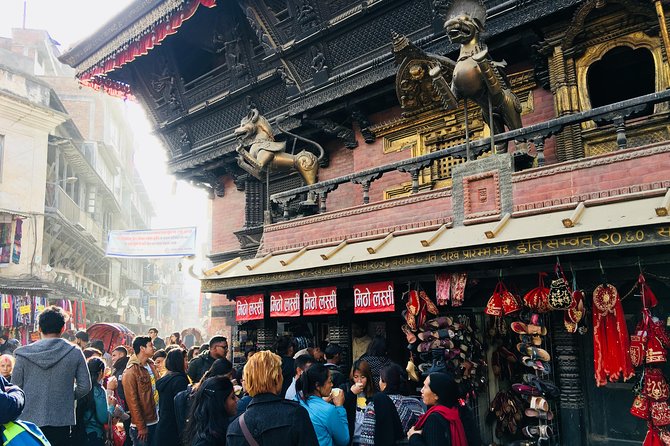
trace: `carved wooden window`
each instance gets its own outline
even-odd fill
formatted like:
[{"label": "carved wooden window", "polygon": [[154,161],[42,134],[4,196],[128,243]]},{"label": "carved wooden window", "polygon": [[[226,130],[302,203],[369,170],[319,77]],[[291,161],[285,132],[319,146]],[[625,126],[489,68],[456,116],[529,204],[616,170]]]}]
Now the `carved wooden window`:
[{"label": "carved wooden window", "polygon": [[[651,36],[642,31],[637,31],[602,42],[591,39],[582,56],[574,61],[577,78],[579,105],[579,110],[589,110],[599,105],[603,105],[647,93],[664,90],[669,83],[670,74],[664,61],[660,36]],[[657,104],[651,110],[642,112],[649,117],[643,122],[628,119],[627,127],[628,147],[634,147],[667,140],[670,136],[670,127],[667,123],[668,104]],[[593,120],[581,123],[581,134],[584,156],[592,156],[616,150],[617,146],[614,132],[608,128],[599,128]],[[601,93],[595,85],[598,81],[604,88],[615,88],[618,81],[608,77],[618,77],[627,81],[619,85],[620,92]],[[603,75],[598,75],[599,70],[603,71]],[[627,72],[626,64],[631,64]]]},{"label": "carved wooden window", "polygon": [[[608,51],[600,60],[596,61],[587,69],[587,88],[591,102],[593,108],[610,104],[648,94],[654,92],[655,70],[652,52],[645,48],[633,49],[626,46],[619,46]],[[636,116],[648,115],[653,113],[653,106],[649,106],[646,110],[639,112]]]}]

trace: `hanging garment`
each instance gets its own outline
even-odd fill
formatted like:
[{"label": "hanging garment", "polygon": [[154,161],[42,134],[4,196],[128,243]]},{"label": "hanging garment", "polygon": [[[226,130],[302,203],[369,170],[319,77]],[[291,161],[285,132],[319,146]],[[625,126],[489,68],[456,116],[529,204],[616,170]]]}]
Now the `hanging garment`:
[{"label": "hanging garment", "polygon": [[451,298],[451,278],[452,274],[445,273],[435,274],[436,286],[436,298],[438,306],[447,306]]},{"label": "hanging garment", "polygon": [[462,305],[464,300],[464,296],[467,280],[467,273],[463,272],[464,273],[453,273],[451,281],[451,286],[452,306],[457,307]]},{"label": "hanging garment", "polygon": [[11,254],[11,223],[0,223],[0,263],[9,263]]},{"label": "hanging garment", "polygon": [[623,375],[624,382],[634,376],[634,371],[629,353],[629,337],[622,307],[618,292],[614,286],[607,284],[600,284],[593,292],[593,327],[594,349],[594,363],[596,386],[605,386],[608,379],[612,382],[616,381]]},{"label": "hanging garment", "polygon": [[16,223],[14,239],[14,244],[12,256],[12,263],[19,264],[21,253],[22,226],[23,220],[17,218]]},{"label": "hanging garment", "polygon": [[464,299],[464,294],[467,281],[467,273],[442,273],[435,276],[436,284],[436,298],[438,305],[444,306],[448,304],[450,299],[453,307],[462,306]]}]

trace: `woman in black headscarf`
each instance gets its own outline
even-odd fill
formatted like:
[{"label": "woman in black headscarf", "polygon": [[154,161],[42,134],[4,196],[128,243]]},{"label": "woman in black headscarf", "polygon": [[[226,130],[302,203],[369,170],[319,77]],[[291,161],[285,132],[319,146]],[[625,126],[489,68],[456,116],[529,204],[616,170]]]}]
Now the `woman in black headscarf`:
[{"label": "woman in black headscarf", "polygon": [[415,426],[411,428],[407,434],[410,446],[468,446],[468,440],[459,414],[458,395],[458,387],[452,376],[445,373],[436,372],[429,375],[424,382],[421,392],[423,401],[429,408],[427,412],[419,418]]}]

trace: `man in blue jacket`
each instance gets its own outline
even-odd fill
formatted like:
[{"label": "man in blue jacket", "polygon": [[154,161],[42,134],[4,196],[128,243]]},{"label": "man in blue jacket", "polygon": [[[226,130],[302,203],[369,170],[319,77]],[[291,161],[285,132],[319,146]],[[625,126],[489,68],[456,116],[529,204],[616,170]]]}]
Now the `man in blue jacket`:
[{"label": "man in blue jacket", "polygon": [[16,420],[20,415],[23,410],[25,400],[24,393],[19,387],[10,384],[4,377],[0,376],[0,425]]}]

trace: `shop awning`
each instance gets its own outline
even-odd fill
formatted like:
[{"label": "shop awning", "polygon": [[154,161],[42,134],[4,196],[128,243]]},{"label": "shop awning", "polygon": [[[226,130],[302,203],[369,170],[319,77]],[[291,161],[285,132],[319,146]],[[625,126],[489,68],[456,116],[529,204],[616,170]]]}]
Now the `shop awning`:
[{"label": "shop awning", "polygon": [[33,276],[32,277],[20,278],[0,277],[0,293],[6,293],[10,294],[13,293],[44,294],[49,294],[53,292],[53,290],[51,286],[37,277]]},{"label": "shop awning", "polygon": [[108,73],[146,54],[170,35],[175,34],[182,23],[194,15],[200,5],[209,8],[216,6],[216,0],[156,0],[152,2],[136,1],[111,20],[92,36],[77,44],[58,59],[78,70],[76,75],[82,84],[119,96],[126,97],[130,96],[130,86],[107,77]]},{"label": "shop awning", "polygon": [[[646,198],[637,200],[585,207],[574,227],[566,227],[562,220],[574,217],[575,210],[562,211],[510,218],[502,228],[497,228],[500,222],[496,222],[450,228],[433,228],[429,231],[409,233],[396,233],[386,239],[348,240],[336,246],[306,247],[298,251],[268,254],[263,257],[242,261],[237,259],[218,265],[206,272],[207,277],[201,279],[202,292],[226,292],[248,288],[289,283],[305,280],[315,280],[422,268],[441,267],[470,263],[528,257],[547,256],[626,247],[670,244],[670,217],[659,217],[654,210],[659,204],[659,198]],[[487,231],[497,232],[493,239],[486,236]]]}]

